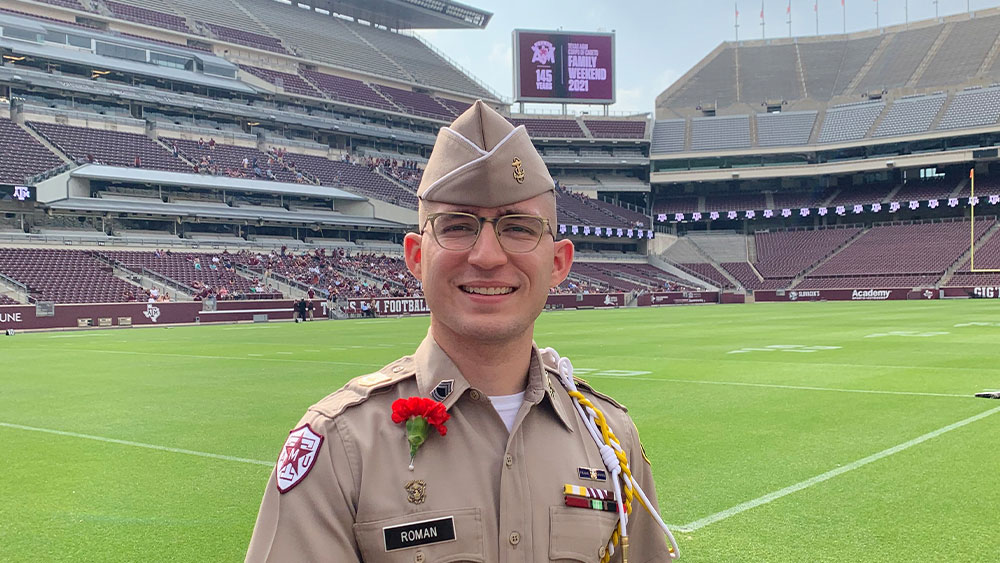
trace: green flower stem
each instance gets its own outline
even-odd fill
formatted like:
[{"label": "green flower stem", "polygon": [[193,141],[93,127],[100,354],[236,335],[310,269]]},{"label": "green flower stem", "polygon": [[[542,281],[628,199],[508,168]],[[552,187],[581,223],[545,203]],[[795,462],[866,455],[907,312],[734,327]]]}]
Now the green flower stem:
[{"label": "green flower stem", "polygon": [[415,457],[416,453],[427,438],[430,428],[428,421],[422,416],[416,416],[408,419],[406,423],[407,440],[410,446],[410,450],[411,460]]}]

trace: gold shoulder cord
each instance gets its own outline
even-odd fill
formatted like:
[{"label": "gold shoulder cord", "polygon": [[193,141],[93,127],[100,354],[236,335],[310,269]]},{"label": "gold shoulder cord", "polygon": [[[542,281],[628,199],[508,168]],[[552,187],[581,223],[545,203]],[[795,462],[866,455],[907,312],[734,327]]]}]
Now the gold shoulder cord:
[{"label": "gold shoulder cord", "polygon": [[622,563],[628,563],[628,549],[629,545],[627,533],[628,518],[632,511],[632,502],[635,498],[657,522],[665,534],[670,544],[669,550],[670,558],[675,560],[679,555],[679,550],[674,537],[657,513],[651,509],[645,494],[632,476],[627,457],[618,439],[610,427],[603,413],[585,396],[578,390],[573,379],[573,368],[568,358],[562,358],[551,347],[540,350],[543,356],[547,355],[554,359],[558,369],[560,380],[576,403],[575,408],[582,418],[588,430],[600,449],[603,461],[608,470],[615,489],[618,507],[619,521],[608,543],[608,548],[600,559],[600,563],[608,563],[615,552],[615,546],[620,545],[622,553]]}]

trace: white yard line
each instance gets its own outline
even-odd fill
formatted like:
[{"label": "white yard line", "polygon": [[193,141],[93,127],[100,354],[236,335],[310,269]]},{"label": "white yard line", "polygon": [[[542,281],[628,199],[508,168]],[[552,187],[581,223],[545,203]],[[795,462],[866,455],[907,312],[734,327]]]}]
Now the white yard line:
[{"label": "white yard line", "polygon": [[768,494],[681,526],[676,526],[677,530],[685,532],[693,532],[712,524],[802,490],[905,450],[946,433],[1000,412],[1000,406],[946,426],[877,453]]},{"label": "white yard line", "polygon": [[837,392],[871,394],[944,397],[963,398],[974,398],[972,394],[955,394],[901,391],[873,390],[816,387],[808,386],[801,386],[755,383],[679,379],[624,376],[600,375],[588,375],[581,376],[585,379],[614,379],[618,380],[662,382],[715,385],[755,387],[800,390]]},{"label": "white yard line", "polygon": [[[89,349],[79,348],[64,348],[58,353],[63,354],[78,352],[86,352],[91,353],[148,356],[220,360],[264,361],[279,362],[289,362],[332,365],[342,365],[380,368],[384,367],[385,363],[376,364],[372,363],[345,362],[286,358],[244,357],[224,356],[180,354],[149,352]],[[36,348],[32,349],[26,348],[19,348],[19,350],[33,350],[41,352],[50,352],[50,349]]]},{"label": "white yard line", "polygon": [[0,422],[0,427],[59,435],[63,436],[86,439],[122,445],[201,457],[243,463],[273,467],[275,462],[236,457],[157,445],[85,434],[16,424],[4,422]]}]

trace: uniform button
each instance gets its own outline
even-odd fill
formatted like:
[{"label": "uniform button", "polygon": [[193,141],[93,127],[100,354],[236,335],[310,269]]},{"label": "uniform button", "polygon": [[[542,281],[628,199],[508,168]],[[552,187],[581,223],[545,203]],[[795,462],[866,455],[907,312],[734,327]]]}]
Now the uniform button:
[{"label": "uniform button", "polygon": [[512,545],[518,545],[520,541],[520,535],[517,531],[511,533],[509,537],[509,540]]},{"label": "uniform button", "polygon": [[477,390],[471,390],[470,395],[471,399],[475,401],[479,401],[482,397],[481,393]]},{"label": "uniform button", "polygon": [[605,546],[601,546],[598,553],[599,557],[602,558],[605,556],[606,552],[606,548]]},{"label": "uniform button", "polygon": [[513,464],[513,456],[510,454],[506,454],[504,459],[505,465],[510,468]]},{"label": "uniform button", "polygon": [[392,372],[394,373],[398,373],[402,371],[403,371],[404,368],[401,366],[396,366],[392,368]]},{"label": "uniform button", "polygon": [[418,551],[415,556],[415,563],[424,563],[425,559],[425,555],[422,551]]}]

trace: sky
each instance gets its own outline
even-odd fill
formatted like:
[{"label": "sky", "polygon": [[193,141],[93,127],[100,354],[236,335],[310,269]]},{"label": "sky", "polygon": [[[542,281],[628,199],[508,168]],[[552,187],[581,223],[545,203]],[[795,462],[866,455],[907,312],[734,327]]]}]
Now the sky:
[{"label": "sky", "polygon": [[[762,39],[760,12],[763,5],[765,38],[789,37],[788,0],[738,1],[708,0],[465,0],[461,3],[494,13],[486,30],[425,30],[417,32],[471,74],[508,100],[512,99],[512,29],[616,32],[617,102],[609,108],[613,114],[654,113],[655,98],[722,42],[734,40],[737,7],[740,39]],[[845,22],[848,33],[906,23],[933,18],[936,8],[940,17],[999,6],[1000,0],[846,0],[842,9],[840,0],[791,0],[791,32],[793,36],[814,36],[817,31],[816,14],[819,13],[819,34],[842,34]],[[559,105],[528,104],[527,111],[537,113],[562,113]],[[570,111],[604,111],[600,107],[570,106]]]}]

